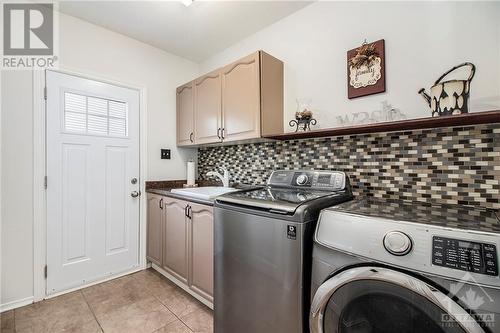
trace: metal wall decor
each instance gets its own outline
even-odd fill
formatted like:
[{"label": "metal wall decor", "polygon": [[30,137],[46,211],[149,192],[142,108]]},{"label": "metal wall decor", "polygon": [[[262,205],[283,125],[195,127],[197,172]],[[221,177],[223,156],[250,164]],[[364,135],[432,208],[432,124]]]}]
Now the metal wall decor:
[{"label": "metal wall decor", "polygon": [[317,122],[316,119],[312,118],[313,114],[311,110],[304,109],[303,111],[299,111],[295,113],[295,119],[294,119],[289,122],[289,126],[293,128],[295,128],[295,132],[298,132],[299,130],[308,131],[306,130],[311,130],[310,125],[316,125]]},{"label": "metal wall decor", "polygon": [[[467,62],[465,62],[450,69],[438,78],[430,89],[430,95],[426,93],[424,87],[417,92],[421,94],[428,104],[431,109],[433,117],[453,115],[468,113],[468,109],[470,93],[470,83],[474,76],[476,68],[474,64]],[[470,73],[468,79],[464,80],[450,80],[442,82],[442,79],[455,70],[465,66],[470,67]]]},{"label": "metal wall decor", "polygon": [[347,51],[347,66],[348,76],[347,80],[348,86],[348,99],[384,92],[385,90],[385,41],[383,39],[370,43],[364,42],[360,47]]}]

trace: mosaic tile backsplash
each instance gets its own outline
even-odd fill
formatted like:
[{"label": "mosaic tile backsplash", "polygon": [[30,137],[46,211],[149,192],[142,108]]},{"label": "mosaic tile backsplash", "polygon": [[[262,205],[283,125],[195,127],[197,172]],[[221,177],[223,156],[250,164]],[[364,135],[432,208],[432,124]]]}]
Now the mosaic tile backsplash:
[{"label": "mosaic tile backsplash", "polygon": [[500,124],[481,125],[418,130],[297,140],[281,141],[200,148],[198,156],[198,172],[200,179],[207,179],[205,174],[220,165],[229,169],[232,183],[257,184],[264,184],[273,170],[283,169],[338,170],[346,172],[350,178],[354,193],[386,199],[469,205],[496,209],[500,209]]}]

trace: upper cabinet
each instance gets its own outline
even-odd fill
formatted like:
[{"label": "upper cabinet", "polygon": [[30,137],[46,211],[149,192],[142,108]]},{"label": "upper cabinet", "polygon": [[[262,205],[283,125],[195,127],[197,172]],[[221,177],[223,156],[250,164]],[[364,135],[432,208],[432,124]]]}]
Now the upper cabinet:
[{"label": "upper cabinet", "polygon": [[223,126],[221,135],[225,141],[231,141],[256,138],[260,137],[260,70],[259,53],[255,53],[223,68],[221,72],[222,78],[222,110]]},{"label": "upper cabinet", "polygon": [[213,72],[195,80],[195,93],[194,97],[195,113],[195,142],[199,144],[217,142],[220,138],[220,128],[222,127],[221,102],[221,76],[219,72]]},{"label": "upper cabinet", "polygon": [[194,136],[195,129],[194,128],[194,81],[177,88],[176,94],[177,124],[177,143],[179,146],[184,145],[190,145],[195,143]]},{"label": "upper cabinet", "polygon": [[[250,55],[212,72],[199,78],[188,84],[178,88],[177,108],[178,112],[178,145],[194,145],[255,139],[265,136],[283,133],[283,62],[262,51],[258,51]],[[183,97],[179,92],[187,86],[191,87],[191,97],[185,88]],[[191,130],[185,118],[194,119]],[[187,98],[192,98],[193,108],[189,108]],[[193,111],[195,116],[190,116]]]}]

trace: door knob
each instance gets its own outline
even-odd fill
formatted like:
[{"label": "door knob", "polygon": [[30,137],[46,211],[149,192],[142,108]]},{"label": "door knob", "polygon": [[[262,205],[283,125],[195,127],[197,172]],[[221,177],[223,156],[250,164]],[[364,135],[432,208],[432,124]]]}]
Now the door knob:
[{"label": "door knob", "polygon": [[135,198],[139,196],[140,194],[140,190],[139,192],[137,191],[132,191],[131,194],[131,196]]}]

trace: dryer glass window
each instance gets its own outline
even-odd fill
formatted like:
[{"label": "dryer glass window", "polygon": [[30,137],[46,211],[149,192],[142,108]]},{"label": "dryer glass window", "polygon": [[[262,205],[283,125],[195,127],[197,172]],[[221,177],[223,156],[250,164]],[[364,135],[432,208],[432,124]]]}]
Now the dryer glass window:
[{"label": "dryer glass window", "polygon": [[351,282],[340,288],[333,294],[329,301],[324,314],[324,333],[330,333],[334,332],[345,333],[399,333],[403,332],[410,333],[462,333],[467,332],[443,310],[425,298],[405,288],[386,282],[370,280],[362,280]]}]

